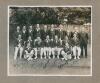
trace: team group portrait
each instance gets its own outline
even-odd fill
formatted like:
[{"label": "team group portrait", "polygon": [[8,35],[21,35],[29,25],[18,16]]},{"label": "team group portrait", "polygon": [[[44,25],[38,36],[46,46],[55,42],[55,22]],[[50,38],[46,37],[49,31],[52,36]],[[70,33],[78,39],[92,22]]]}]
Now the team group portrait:
[{"label": "team group portrait", "polygon": [[14,76],[12,75],[18,76],[16,75],[29,76],[34,76],[41,75],[48,76],[50,75],[55,76],[63,75],[67,76],[74,75],[84,75],[91,75],[92,71],[92,44],[92,38],[91,31],[92,33],[91,14],[91,7],[77,7],[79,6],[73,7],[51,7],[53,6],[47,7],[39,7],[25,6],[21,6],[15,7],[12,6],[8,8],[8,15],[9,21],[8,19],[9,37],[9,43],[8,47],[9,51],[8,58],[8,74]]}]

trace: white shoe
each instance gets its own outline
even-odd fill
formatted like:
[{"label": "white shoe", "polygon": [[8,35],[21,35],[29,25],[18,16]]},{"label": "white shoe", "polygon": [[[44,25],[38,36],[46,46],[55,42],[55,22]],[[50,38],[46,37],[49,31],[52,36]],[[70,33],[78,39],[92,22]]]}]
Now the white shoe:
[{"label": "white shoe", "polygon": [[64,60],[64,58],[60,58],[63,60]]},{"label": "white shoe", "polygon": [[37,59],[37,57],[33,58],[36,59]]},{"label": "white shoe", "polygon": [[77,59],[80,59],[78,56]]},{"label": "white shoe", "polygon": [[55,57],[52,58],[55,59]]},{"label": "white shoe", "polygon": [[76,57],[73,58],[76,59]]}]

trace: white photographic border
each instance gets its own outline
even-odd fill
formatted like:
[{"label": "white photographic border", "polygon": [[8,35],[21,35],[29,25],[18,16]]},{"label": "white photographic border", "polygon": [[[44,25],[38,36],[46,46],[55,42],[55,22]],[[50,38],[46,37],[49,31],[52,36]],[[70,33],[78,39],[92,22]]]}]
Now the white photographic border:
[{"label": "white photographic border", "polygon": [[[92,18],[93,20],[92,16],[92,12],[93,14],[92,9],[92,5],[61,5],[57,6],[47,5],[33,6],[30,6],[26,5],[28,6],[22,5],[8,5],[8,13],[7,11],[8,15],[7,13],[8,18],[7,21],[8,25],[7,30],[8,30],[7,39],[8,37],[7,41],[8,39],[7,43],[8,47],[7,45],[7,76],[92,76],[92,25],[93,27],[92,22]],[[91,53],[90,54],[91,58],[91,62],[90,60],[91,64],[91,68],[90,66],[91,74],[87,75],[77,75],[79,74],[75,75],[65,75],[61,74],[57,75],[52,75],[54,74],[50,75],[38,74],[10,74],[9,71],[9,8],[12,7],[91,7],[91,32],[90,30],[91,36]]]}]

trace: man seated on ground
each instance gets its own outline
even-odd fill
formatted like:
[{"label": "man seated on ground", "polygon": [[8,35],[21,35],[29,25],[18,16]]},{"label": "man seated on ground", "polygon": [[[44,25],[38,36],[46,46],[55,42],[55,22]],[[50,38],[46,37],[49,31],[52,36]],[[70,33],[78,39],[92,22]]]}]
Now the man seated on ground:
[{"label": "man seated on ground", "polygon": [[62,59],[62,60],[66,60],[66,61],[71,59],[72,57],[71,53],[71,49],[68,43],[66,43],[64,47],[61,51],[61,54],[63,58]]},{"label": "man seated on ground", "polygon": [[25,49],[24,55],[24,59],[27,59],[28,61],[33,60],[33,55],[35,52],[31,46],[30,42],[29,44],[28,42],[27,45]]}]

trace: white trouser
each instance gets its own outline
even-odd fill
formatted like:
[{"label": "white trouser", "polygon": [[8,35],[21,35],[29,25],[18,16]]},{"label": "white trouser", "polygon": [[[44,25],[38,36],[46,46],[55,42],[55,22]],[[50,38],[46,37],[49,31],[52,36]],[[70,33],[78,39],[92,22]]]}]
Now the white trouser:
[{"label": "white trouser", "polygon": [[43,48],[45,47],[41,48],[40,55],[42,60],[44,54],[45,58],[46,58],[45,48]]},{"label": "white trouser", "polygon": [[15,47],[14,58],[15,61],[16,59],[18,54],[18,50],[20,54],[20,60],[22,58],[23,48],[24,47]]},{"label": "white trouser", "polygon": [[58,58],[58,53],[59,49],[60,48],[56,47],[54,49],[54,57],[57,55]]},{"label": "white trouser", "polygon": [[81,48],[78,46],[74,46],[72,50],[73,50],[73,51],[74,58],[75,60],[77,55],[78,60],[81,53]]},{"label": "white trouser", "polygon": [[51,47],[44,47],[44,56],[48,56],[46,57],[50,58],[51,52]]},{"label": "white trouser", "polygon": [[59,47],[58,49],[57,47],[58,53],[57,57],[59,60],[59,57],[60,53],[63,48]]}]

